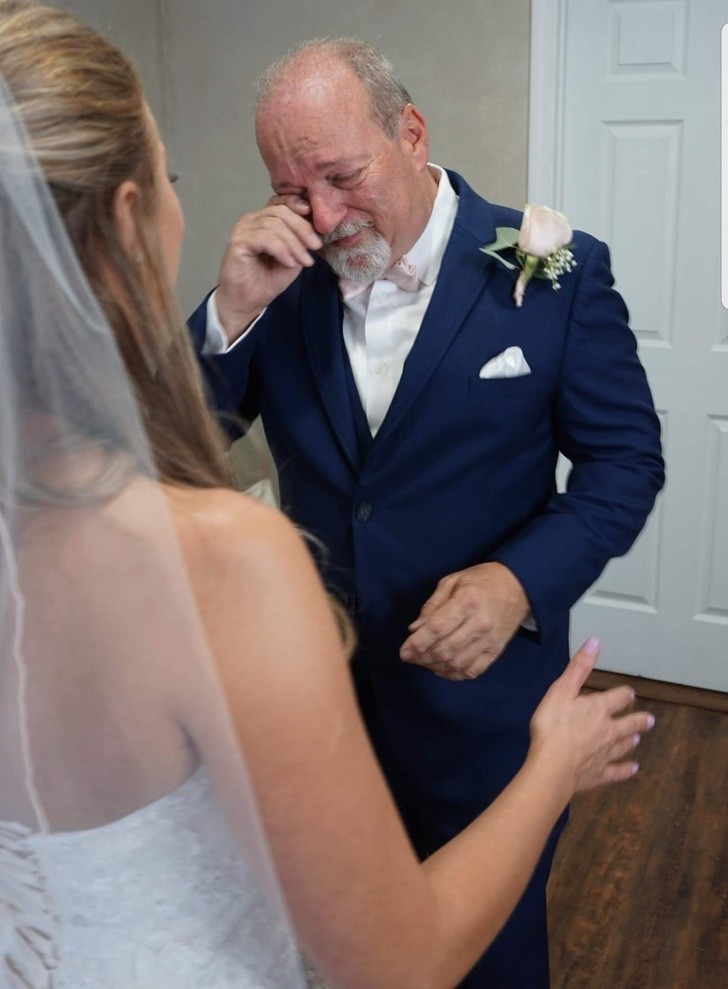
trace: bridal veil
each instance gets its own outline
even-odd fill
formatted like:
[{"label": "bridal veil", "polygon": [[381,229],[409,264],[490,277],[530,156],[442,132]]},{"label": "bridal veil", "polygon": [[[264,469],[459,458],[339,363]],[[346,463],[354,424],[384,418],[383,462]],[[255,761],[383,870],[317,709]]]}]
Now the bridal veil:
[{"label": "bridal veil", "polygon": [[[62,864],[64,841],[32,842],[34,836],[93,832],[102,844],[110,826],[158,800],[181,783],[170,752],[170,734],[176,724],[189,733],[189,771],[207,773],[239,855],[242,873],[260,894],[242,919],[241,935],[261,959],[260,987],[280,989],[303,985],[294,939],[248,776],[204,634],[162,483],[158,480],[134,390],[103,312],[85,277],[5,82],[0,83],[0,987],[49,987],[64,946],[63,916],[49,879]],[[170,989],[163,978],[157,975],[154,989]],[[183,877],[190,863],[173,863]],[[125,875],[114,877],[122,889]]]}]

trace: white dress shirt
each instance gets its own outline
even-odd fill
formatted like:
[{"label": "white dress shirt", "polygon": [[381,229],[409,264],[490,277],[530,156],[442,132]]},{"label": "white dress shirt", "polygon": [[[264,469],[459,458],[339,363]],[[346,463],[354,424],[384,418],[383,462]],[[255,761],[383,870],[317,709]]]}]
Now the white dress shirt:
[{"label": "white dress shirt", "polygon": [[344,302],[343,337],[357,388],[372,434],[376,435],[389,408],[402,374],[404,363],[412,348],[433,293],[443,256],[451,233],[458,207],[458,200],[445,171],[437,166],[430,166],[439,174],[438,189],[430,217],[422,234],[407,254],[407,260],[418,269],[421,287],[414,293],[403,290],[387,279],[378,279],[363,292]]},{"label": "white dress shirt", "polygon": [[[430,217],[424,231],[407,255],[407,260],[418,268],[421,287],[414,293],[401,289],[389,280],[379,279],[365,290],[344,303],[343,324],[343,337],[356,385],[372,434],[376,434],[389,408],[401,376],[404,364],[418,333],[433,292],[442,260],[457,212],[458,200],[445,171],[437,165],[429,165],[438,178],[438,188]],[[238,341],[228,348],[226,336],[219,319],[213,293],[207,303],[207,333],[203,353],[220,354],[232,349]],[[256,320],[240,339],[253,330]]]}]

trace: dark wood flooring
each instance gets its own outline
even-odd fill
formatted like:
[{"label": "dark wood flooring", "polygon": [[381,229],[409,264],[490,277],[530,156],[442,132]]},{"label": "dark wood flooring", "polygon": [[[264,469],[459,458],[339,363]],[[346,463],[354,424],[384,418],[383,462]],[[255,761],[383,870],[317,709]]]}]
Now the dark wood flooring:
[{"label": "dark wood flooring", "polygon": [[640,774],[632,782],[580,795],[573,802],[571,819],[559,846],[549,889],[552,989],[728,989],[728,714],[658,701],[638,702],[636,706],[649,708],[657,717],[657,726],[639,745]]}]

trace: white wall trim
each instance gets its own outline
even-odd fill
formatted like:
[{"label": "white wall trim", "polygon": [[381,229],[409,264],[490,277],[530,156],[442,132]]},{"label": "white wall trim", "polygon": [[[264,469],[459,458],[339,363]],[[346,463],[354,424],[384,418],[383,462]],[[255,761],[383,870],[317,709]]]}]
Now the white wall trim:
[{"label": "white wall trim", "polygon": [[528,161],[527,197],[529,202],[546,204],[561,209],[563,156],[563,108],[566,11],[567,0],[532,0],[531,13]]}]

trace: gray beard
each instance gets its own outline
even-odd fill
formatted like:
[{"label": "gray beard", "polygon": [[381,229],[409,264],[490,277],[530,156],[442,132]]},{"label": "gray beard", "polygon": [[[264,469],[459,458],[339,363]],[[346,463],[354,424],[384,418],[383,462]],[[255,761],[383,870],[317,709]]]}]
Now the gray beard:
[{"label": "gray beard", "polygon": [[[354,220],[340,224],[333,232],[323,236],[324,246],[319,252],[338,277],[357,282],[370,283],[381,277],[390,266],[391,260],[390,248],[384,237],[373,228],[371,224],[361,220]],[[370,230],[363,243],[349,248],[337,248],[332,242],[351,235],[365,228]]]}]

